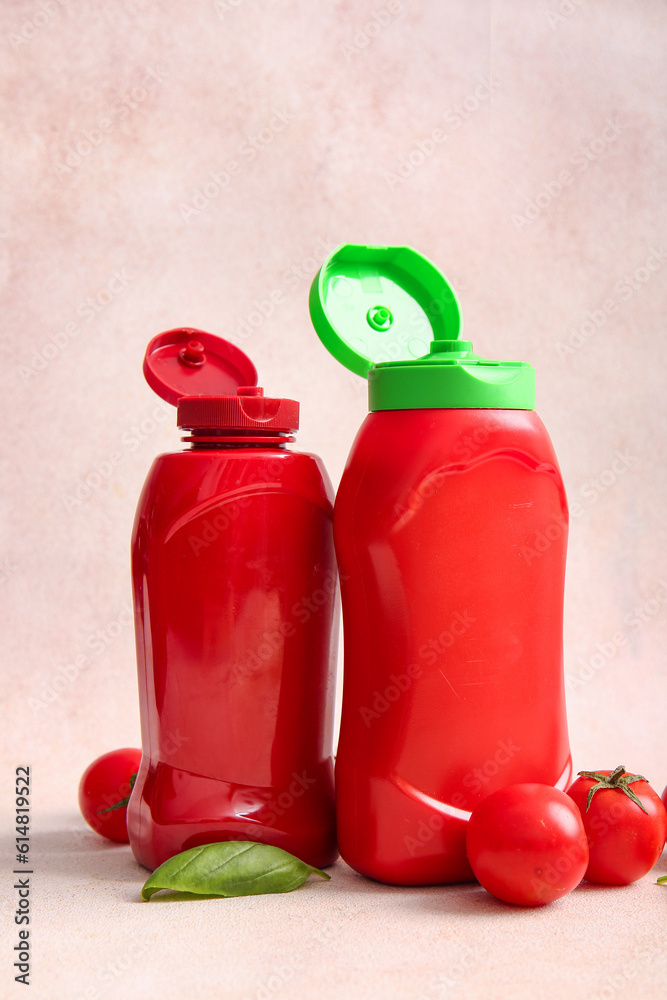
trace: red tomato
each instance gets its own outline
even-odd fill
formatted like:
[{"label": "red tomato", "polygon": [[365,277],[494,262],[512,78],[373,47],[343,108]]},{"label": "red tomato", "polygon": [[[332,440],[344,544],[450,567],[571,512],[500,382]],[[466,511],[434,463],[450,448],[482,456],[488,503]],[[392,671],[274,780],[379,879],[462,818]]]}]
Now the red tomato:
[{"label": "red tomato", "polygon": [[125,748],[106,753],[91,763],[84,773],[80,781],[78,794],[79,804],[83,817],[91,828],[101,835],[111,840],[125,843],[129,843],[126,826],[126,804],[117,805],[129,797],[134,777],[138,771],[141,758],[141,749]]},{"label": "red tomato", "polygon": [[481,801],[473,811],[468,824],[466,847],[469,861],[475,875],[486,890],[506,902],[528,906],[545,904],[564,896],[580,883],[588,863],[588,850],[584,828],[579,812],[567,795],[552,786],[534,783],[510,785],[500,789]]},{"label": "red tomato", "polygon": [[[640,879],[653,867],[663,850],[667,833],[667,813],[661,799],[644,778],[630,773],[620,766],[613,771],[581,772],[567,792],[581,812],[589,843],[590,860],[585,876],[588,881],[616,885],[625,885]],[[628,792],[632,792],[642,805],[637,804]],[[592,788],[596,789],[587,805]]]}]

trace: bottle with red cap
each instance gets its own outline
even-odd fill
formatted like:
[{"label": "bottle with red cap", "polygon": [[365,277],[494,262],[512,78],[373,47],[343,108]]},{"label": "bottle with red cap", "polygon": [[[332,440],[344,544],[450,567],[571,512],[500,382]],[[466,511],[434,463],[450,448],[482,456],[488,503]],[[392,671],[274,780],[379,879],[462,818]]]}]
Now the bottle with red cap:
[{"label": "bottle with red cap", "polygon": [[146,351],[143,370],[148,383],[164,400],[177,405],[177,425],[186,432],[184,450],[156,458],[140,498],[133,531],[132,562],[143,757],[128,809],[128,833],[136,860],[152,870],[180,851],[215,841],[248,840],[274,844],[320,868],[336,860],[332,741],[338,606],[336,568],[332,535],[332,486],[320,459],[289,448],[299,424],[299,404],[294,400],[265,397],[252,362],[236,346],[203,331],[179,328],[153,338]]}]

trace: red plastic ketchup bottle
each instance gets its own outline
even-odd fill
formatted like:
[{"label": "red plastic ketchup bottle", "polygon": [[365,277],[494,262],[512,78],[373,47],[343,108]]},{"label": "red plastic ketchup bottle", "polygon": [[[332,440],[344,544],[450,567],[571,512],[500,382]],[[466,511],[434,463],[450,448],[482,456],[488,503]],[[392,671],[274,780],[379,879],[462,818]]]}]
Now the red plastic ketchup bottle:
[{"label": "red plastic ketchup bottle", "polygon": [[159,456],[152,465],[139,502],[133,533],[132,563],[143,757],[128,809],[128,833],[135,858],[151,870],[182,850],[216,841],[249,840],[275,844],[317,867],[331,864],[336,858],[332,740],[337,632],[337,578],[332,533],[333,490],[319,457],[290,450],[300,406],[294,400],[263,397],[252,362],[237,348],[212,334],[180,328],[155,337],[148,346],[143,367],[148,383],[161,397],[177,405],[177,424],[188,432],[185,451]]},{"label": "red plastic ketchup bottle", "polygon": [[389,884],[449,884],[473,879],[465,851],[466,823],[475,804],[499,787],[518,782],[541,782],[566,788],[571,776],[563,677],[562,622],[568,510],[557,459],[544,426],[534,411],[534,371],[528,363],[487,361],[473,353],[471,342],[459,340],[459,310],[451,289],[433,265],[408,248],[345,246],[330,256],[313,282],[310,305],[315,328],[328,349],[350,369],[368,377],[370,412],[357,435],[335,500],[334,533],[342,591],[345,657],[341,730],[336,762],[338,842],[342,857],[358,872]]}]

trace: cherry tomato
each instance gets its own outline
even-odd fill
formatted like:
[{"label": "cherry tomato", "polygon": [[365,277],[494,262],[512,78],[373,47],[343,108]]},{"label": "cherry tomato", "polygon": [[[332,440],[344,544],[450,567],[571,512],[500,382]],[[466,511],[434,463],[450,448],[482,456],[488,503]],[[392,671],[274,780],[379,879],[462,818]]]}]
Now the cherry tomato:
[{"label": "cherry tomato", "polygon": [[589,843],[590,860],[585,876],[588,881],[616,885],[625,885],[640,879],[653,867],[663,850],[667,833],[667,813],[661,799],[642,776],[631,774],[621,766],[613,771],[581,772],[567,792],[581,812]]},{"label": "cherry tomato", "polygon": [[83,817],[91,828],[101,835],[113,841],[129,843],[126,826],[127,803],[141,759],[141,749],[125,748],[109,752],[96,759],[85,771],[80,781],[78,794],[79,804]]},{"label": "cherry tomato", "polygon": [[507,902],[526,906],[543,905],[564,896],[577,886],[582,879],[588,863],[588,850],[583,822],[578,810],[565,793],[548,785],[531,783],[511,785],[501,788],[484,799],[474,809],[468,824],[466,845],[469,862],[477,879],[490,893]]}]

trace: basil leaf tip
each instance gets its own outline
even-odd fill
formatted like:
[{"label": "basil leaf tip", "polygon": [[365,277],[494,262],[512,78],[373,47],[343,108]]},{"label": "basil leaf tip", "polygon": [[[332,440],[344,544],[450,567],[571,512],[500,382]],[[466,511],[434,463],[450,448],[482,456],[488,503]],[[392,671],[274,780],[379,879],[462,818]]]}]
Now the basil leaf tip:
[{"label": "basil leaf tip", "polygon": [[142,900],[149,901],[154,894],[162,890],[191,893],[203,896],[232,897],[260,894],[289,892],[300,887],[312,873],[329,880],[330,876],[323,871],[304,862],[280,848],[267,844],[248,841],[227,841],[204,845],[181,852],[160,865],[148,878],[141,889]]}]

